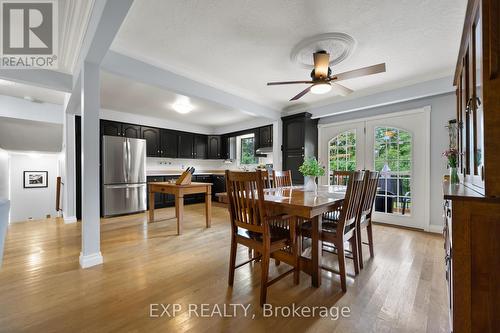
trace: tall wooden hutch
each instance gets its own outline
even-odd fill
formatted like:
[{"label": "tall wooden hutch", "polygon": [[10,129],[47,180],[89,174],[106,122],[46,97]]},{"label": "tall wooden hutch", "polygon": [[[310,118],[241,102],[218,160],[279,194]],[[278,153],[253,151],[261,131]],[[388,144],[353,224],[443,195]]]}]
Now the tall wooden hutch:
[{"label": "tall wooden hutch", "polygon": [[469,0],[466,15],[454,82],[457,97],[458,149],[460,153],[459,165],[461,185],[444,184],[445,212],[445,250],[446,277],[449,291],[450,327],[452,332],[500,332],[500,156],[500,0]]}]

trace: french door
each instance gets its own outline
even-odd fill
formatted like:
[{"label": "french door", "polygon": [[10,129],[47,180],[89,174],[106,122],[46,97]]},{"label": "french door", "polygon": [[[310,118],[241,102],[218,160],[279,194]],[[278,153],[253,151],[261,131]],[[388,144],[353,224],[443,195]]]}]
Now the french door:
[{"label": "french door", "polygon": [[429,190],[430,174],[429,170],[430,108],[421,109],[362,119],[354,122],[348,122],[320,125],[319,130],[319,159],[328,169],[326,176],[321,179],[321,184],[331,184],[335,181],[332,176],[335,170],[350,171],[367,169],[379,171],[380,175],[375,202],[373,217],[374,221],[428,230],[429,220]]}]

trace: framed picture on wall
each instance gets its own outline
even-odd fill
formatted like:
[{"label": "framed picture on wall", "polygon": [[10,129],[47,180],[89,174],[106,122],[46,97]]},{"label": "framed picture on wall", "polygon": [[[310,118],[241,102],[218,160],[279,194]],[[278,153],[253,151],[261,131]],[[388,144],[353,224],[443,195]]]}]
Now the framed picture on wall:
[{"label": "framed picture on wall", "polygon": [[48,187],[48,171],[24,171],[24,188],[44,188]]}]

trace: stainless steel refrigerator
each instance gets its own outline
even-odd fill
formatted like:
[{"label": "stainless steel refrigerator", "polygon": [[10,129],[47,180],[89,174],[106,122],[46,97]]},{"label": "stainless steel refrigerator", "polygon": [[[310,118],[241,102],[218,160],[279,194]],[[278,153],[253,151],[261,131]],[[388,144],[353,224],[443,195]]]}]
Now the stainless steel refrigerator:
[{"label": "stainless steel refrigerator", "polygon": [[102,167],[103,187],[102,191],[103,199],[103,216],[109,216],[137,212],[146,210],[147,191],[146,174],[146,141],[142,139],[138,139],[110,136],[104,136],[103,139],[102,161],[103,161]]}]

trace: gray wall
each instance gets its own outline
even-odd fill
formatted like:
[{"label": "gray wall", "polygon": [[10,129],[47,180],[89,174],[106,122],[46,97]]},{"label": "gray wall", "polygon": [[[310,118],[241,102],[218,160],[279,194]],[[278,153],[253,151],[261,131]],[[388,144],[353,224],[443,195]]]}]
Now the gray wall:
[{"label": "gray wall", "polygon": [[431,131],[430,170],[430,217],[431,231],[438,231],[443,224],[442,213],[442,181],[443,175],[447,173],[446,163],[440,154],[448,147],[448,134],[445,127],[449,119],[455,119],[455,109],[456,105],[454,92],[447,94],[394,104],[386,106],[367,109],[328,117],[320,118],[319,124],[325,124],[339,122],[379,115],[408,110],[419,108],[425,106],[431,106],[430,133]]}]

